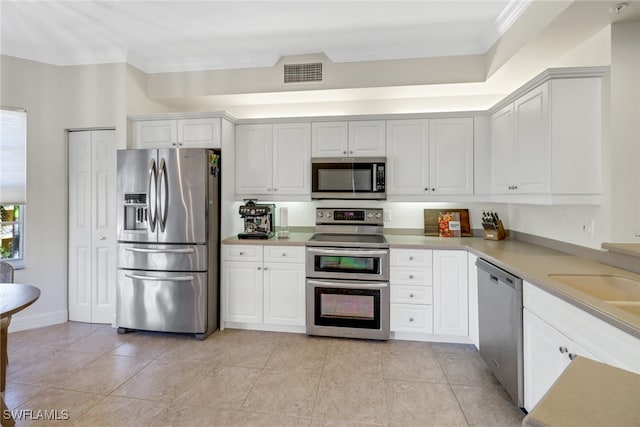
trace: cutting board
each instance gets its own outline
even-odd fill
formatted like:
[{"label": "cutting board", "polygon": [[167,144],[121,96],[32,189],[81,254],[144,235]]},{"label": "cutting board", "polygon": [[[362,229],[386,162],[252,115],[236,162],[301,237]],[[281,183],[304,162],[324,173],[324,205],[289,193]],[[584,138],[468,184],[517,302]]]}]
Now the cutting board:
[{"label": "cutting board", "polygon": [[424,209],[424,235],[429,236],[439,236],[438,223],[438,216],[440,212],[455,212],[460,214],[461,230],[461,237],[471,237],[472,235],[470,224],[469,209],[448,209],[444,208],[442,209]]}]

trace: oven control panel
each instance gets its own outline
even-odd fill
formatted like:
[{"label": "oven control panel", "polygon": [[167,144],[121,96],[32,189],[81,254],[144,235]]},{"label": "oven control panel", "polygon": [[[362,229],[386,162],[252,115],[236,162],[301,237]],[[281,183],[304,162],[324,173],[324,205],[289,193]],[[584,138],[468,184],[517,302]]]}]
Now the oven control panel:
[{"label": "oven control panel", "polygon": [[334,208],[316,208],[316,224],[347,224],[351,225],[355,224],[372,225],[382,225],[384,220],[383,209],[371,208],[373,209],[364,209],[360,208],[356,209]]}]

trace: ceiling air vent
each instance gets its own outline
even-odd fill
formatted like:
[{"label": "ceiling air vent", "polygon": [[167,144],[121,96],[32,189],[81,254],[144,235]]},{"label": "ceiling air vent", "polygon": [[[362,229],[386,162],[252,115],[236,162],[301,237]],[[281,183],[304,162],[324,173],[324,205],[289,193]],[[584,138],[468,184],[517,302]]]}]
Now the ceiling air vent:
[{"label": "ceiling air vent", "polygon": [[291,64],[284,64],[284,84],[319,82],[323,82],[323,64],[319,63]]}]

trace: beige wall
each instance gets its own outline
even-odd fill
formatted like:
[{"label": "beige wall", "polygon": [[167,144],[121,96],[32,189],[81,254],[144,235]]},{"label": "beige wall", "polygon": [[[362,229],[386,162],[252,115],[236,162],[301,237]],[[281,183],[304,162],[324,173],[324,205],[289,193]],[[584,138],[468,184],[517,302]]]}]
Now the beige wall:
[{"label": "beige wall", "polygon": [[59,67],[11,57],[1,56],[2,80],[1,104],[27,109],[27,206],[25,220],[24,248],[25,252],[25,268],[15,271],[15,281],[35,285],[41,289],[41,297],[34,305],[14,317],[14,323],[19,323],[22,316],[29,316],[33,322],[45,324],[57,323],[67,319],[67,188],[67,156],[65,132],[63,126],[66,103],[63,87],[63,70]]}]

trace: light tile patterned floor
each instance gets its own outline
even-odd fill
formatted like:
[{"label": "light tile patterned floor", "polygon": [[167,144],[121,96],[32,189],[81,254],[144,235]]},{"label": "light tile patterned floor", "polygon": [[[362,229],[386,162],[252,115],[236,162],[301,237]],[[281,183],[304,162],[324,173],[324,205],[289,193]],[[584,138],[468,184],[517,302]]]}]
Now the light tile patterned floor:
[{"label": "light tile patterned floor", "polygon": [[[236,330],[218,331],[202,342],[186,336],[139,332],[119,336],[110,326],[69,323],[9,334],[8,376],[5,400],[9,408],[23,414],[17,425],[132,426],[359,426],[374,425],[399,426],[519,426],[524,415],[511,401],[484,364],[473,346],[399,341],[382,342],[308,337],[304,335]],[[58,421],[44,421],[48,417]]]}]

